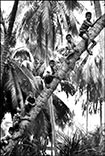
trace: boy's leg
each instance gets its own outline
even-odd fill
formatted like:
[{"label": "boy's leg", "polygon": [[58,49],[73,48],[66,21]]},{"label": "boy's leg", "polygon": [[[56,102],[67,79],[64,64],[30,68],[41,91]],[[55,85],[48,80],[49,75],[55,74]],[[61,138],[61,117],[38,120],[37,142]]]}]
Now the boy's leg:
[{"label": "boy's leg", "polygon": [[84,33],[82,36],[82,38],[86,41],[85,46],[86,49],[90,56],[91,54],[92,56],[92,52],[91,49],[88,48],[89,41],[89,37],[88,33]]},{"label": "boy's leg", "polygon": [[89,49],[89,50],[93,49],[93,47],[98,43],[94,40],[91,40],[92,44]]}]

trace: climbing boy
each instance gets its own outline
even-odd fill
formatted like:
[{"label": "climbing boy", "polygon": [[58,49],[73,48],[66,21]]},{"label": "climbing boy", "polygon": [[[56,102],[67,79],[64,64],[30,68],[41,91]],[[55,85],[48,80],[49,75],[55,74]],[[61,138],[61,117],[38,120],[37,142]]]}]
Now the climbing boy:
[{"label": "climbing boy", "polygon": [[65,53],[66,56],[71,53],[74,52],[74,49],[76,46],[74,42],[71,34],[67,34],[66,37],[67,42],[66,51],[66,55]]},{"label": "climbing boy", "polygon": [[49,63],[49,65],[45,70],[43,74],[43,78],[45,83],[46,88],[50,88],[50,84],[53,80],[55,78],[60,78],[56,76],[55,75],[56,71],[57,73],[56,65],[54,60],[50,60]]},{"label": "climbing boy", "polygon": [[[94,25],[91,23],[92,13],[90,12],[86,12],[85,17],[86,18],[83,22],[80,28],[80,31],[79,36],[83,38],[86,42],[85,46],[86,46],[87,51],[91,56],[92,54],[92,53],[91,49],[96,45],[96,41],[95,40],[91,40],[89,37],[89,34],[88,29]],[[93,44],[89,47],[91,48],[88,48],[88,45],[89,41],[90,39]]]},{"label": "climbing boy", "polygon": [[[67,43],[65,55],[68,60],[69,58],[70,60],[71,56],[72,58],[76,51],[78,53],[79,52],[78,48],[77,48],[75,43],[74,42],[73,38],[71,34],[67,34],[66,37]],[[79,59],[79,58],[78,57],[78,59]]]}]

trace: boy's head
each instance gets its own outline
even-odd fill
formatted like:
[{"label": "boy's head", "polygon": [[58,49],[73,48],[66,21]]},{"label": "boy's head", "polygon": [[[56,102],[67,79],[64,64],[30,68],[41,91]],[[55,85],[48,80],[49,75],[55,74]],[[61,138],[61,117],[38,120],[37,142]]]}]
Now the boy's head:
[{"label": "boy's head", "polygon": [[90,21],[92,17],[92,13],[90,12],[86,12],[85,16],[88,21]]},{"label": "boy's head", "polygon": [[71,34],[67,34],[66,36],[66,40],[69,42],[71,42],[72,38]]},{"label": "boy's head", "polygon": [[9,128],[9,132],[12,136],[14,132],[14,128],[12,127]]},{"label": "boy's head", "polygon": [[50,60],[49,63],[50,67],[54,67],[55,65],[55,61],[54,60]]}]

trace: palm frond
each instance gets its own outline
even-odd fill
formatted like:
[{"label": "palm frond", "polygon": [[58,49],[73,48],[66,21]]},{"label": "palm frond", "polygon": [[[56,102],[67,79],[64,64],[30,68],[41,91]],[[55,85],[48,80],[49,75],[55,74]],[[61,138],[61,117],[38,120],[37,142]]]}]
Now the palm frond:
[{"label": "palm frond", "polygon": [[16,84],[17,97],[18,101],[18,107],[22,109],[24,108],[24,100],[21,88],[20,89],[19,79],[18,75],[14,69],[13,68],[13,72],[12,70],[13,74],[14,80]]},{"label": "palm frond", "polygon": [[[40,76],[36,76],[34,77],[31,71],[30,71],[24,66],[21,67],[22,70],[26,75],[32,85],[35,97],[37,97],[43,89],[43,84],[42,80]],[[18,73],[17,72],[17,74],[18,74]]]},{"label": "palm frond", "polygon": [[64,81],[62,82],[61,83],[61,87],[62,91],[65,91],[67,95],[68,98],[69,94],[73,96],[75,93],[75,89],[73,85],[69,82],[68,81]]},{"label": "palm frond", "polygon": [[55,48],[56,38],[56,32],[57,28],[55,23],[58,22],[56,20],[56,16],[53,15],[55,14],[51,11],[50,10],[50,15],[51,25],[50,38],[51,38],[50,43],[51,41],[50,45],[53,52]]},{"label": "palm frond", "polygon": [[76,19],[72,11],[71,10],[69,15],[68,18],[69,23],[67,24],[69,24],[68,27],[68,32],[71,32],[73,36],[78,35],[78,31],[76,23]]},{"label": "palm frond", "polygon": [[44,31],[42,20],[42,16],[40,14],[39,19],[39,20],[37,28],[37,35],[38,33],[37,40],[38,45],[40,48],[42,52],[42,46],[43,48],[42,44]]},{"label": "palm frond", "polygon": [[61,35],[61,40],[63,43],[63,33],[62,29],[58,16],[57,17],[57,30],[59,30],[59,34]]},{"label": "palm frond", "polygon": [[55,120],[56,118],[56,124],[58,125],[63,129],[68,121],[69,123],[70,121],[72,112],[71,114],[71,112],[67,106],[66,107],[65,103],[60,100],[57,96],[53,94],[52,98],[53,96],[53,104],[55,108],[56,115]]},{"label": "palm frond", "polygon": [[50,32],[51,25],[50,18],[50,6],[51,8],[50,3],[49,1],[43,1],[42,8],[42,21],[44,28],[45,31],[48,35]]},{"label": "palm frond", "polygon": [[14,111],[18,105],[17,94],[16,88],[16,84],[12,71],[12,69],[13,71],[12,66],[7,72],[6,78],[7,76],[7,81],[4,86],[6,92],[10,91],[11,95],[11,97],[10,97],[12,101],[11,100],[12,105],[11,109],[12,108]]},{"label": "palm frond", "polygon": [[48,135],[48,130],[49,132],[48,128],[49,130],[50,123],[46,116],[46,115],[42,109],[41,111],[38,115],[36,119],[34,120],[35,121],[30,123],[30,128],[28,129],[27,130],[25,134],[27,136],[29,136],[33,134],[36,139],[39,139],[41,135],[42,137],[43,135],[43,137]]},{"label": "palm frond", "polygon": [[51,40],[52,45],[51,45],[53,52],[55,48],[56,38],[56,30],[54,24],[52,24],[52,42]]},{"label": "palm frond", "polygon": [[26,71],[23,70],[20,65],[18,65],[15,61],[11,61],[11,62],[13,65],[15,69],[18,74],[19,79],[20,77],[19,82],[21,87],[24,93],[25,92],[27,96],[29,91],[35,92],[34,91],[34,84],[32,80],[28,77]]},{"label": "palm frond", "polygon": [[[7,32],[7,29],[5,23],[1,9],[0,7],[0,24],[2,24],[4,30],[4,34],[8,33]],[[1,30],[1,26],[0,28]]]},{"label": "palm frond", "polygon": [[83,5],[78,2],[76,1],[78,0],[73,0],[69,1],[65,1],[65,3],[68,9],[73,11],[73,10],[77,8],[83,10]]},{"label": "palm frond", "polygon": [[14,49],[14,53],[13,51],[11,58],[14,59],[15,57],[19,57],[19,56],[24,58],[27,57],[25,58],[29,57],[30,62],[34,62],[34,60],[33,56],[29,50],[28,48],[24,47],[21,47]]},{"label": "palm frond", "polygon": [[58,13],[60,14],[61,22],[63,26],[63,27],[66,31],[68,29],[66,17],[66,11],[67,11],[63,2],[64,1],[56,3],[58,4],[57,7]]},{"label": "palm frond", "polygon": [[30,33],[34,33],[36,36],[35,32],[36,34],[36,31],[34,27],[38,24],[38,20],[37,15],[38,11],[37,13],[39,6],[37,5],[35,6],[33,2],[32,4],[29,8],[29,10],[28,8],[24,14],[24,18],[23,16],[22,22],[19,27],[19,31],[18,36],[20,36],[21,40],[23,36],[24,38],[24,33],[27,32],[28,32],[29,35],[33,35]]},{"label": "palm frond", "polygon": [[87,82],[89,82],[91,77],[91,71],[90,73],[91,69],[91,68],[88,63],[90,62],[88,61],[85,65],[82,72],[83,74],[84,80]]}]

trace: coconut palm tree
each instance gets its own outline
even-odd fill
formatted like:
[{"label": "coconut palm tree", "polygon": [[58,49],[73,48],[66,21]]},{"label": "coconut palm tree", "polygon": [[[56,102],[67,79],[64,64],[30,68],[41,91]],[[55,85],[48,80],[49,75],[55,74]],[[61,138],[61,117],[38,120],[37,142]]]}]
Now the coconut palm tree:
[{"label": "coconut palm tree", "polygon": [[[33,108],[29,113],[30,115],[29,120],[30,118],[30,122],[28,121],[21,121],[19,125],[19,131],[14,133],[14,137],[16,138],[23,135],[21,134],[24,134],[24,130],[27,130],[30,126],[35,120],[35,119],[39,113],[45,105],[48,100],[48,99],[52,94],[54,90],[55,90],[57,86],[60,81],[56,77],[51,84],[49,89],[47,89],[45,88],[41,93],[36,100],[36,104]],[[61,80],[62,79],[65,77],[65,73],[66,73],[73,70],[75,65],[76,60],[78,60],[78,59],[83,52],[84,52],[85,48],[85,43],[83,39],[76,47],[77,47],[79,51],[78,53],[74,53],[73,58],[71,55],[70,61],[66,59],[62,64],[62,69],[59,69],[57,73],[57,74]],[[104,15],[100,17],[92,28],[88,31],[91,32],[90,38],[93,39],[98,35],[105,26],[105,13]],[[10,141],[9,139],[9,143],[8,145],[9,149],[8,150],[11,148],[12,150],[14,146],[17,142],[17,138],[15,141],[11,139]]]},{"label": "coconut palm tree", "polygon": [[[102,134],[103,129],[102,120],[102,110],[103,100],[102,99],[104,99],[104,87],[103,89],[102,94],[102,98],[100,101],[100,134],[101,134],[100,138],[100,142],[101,152],[105,151],[104,150],[103,146],[102,145],[104,141],[104,138]],[[103,67],[103,71],[104,70],[105,64],[104,57],[103,52],[104,54],[104,47],[103,49],[104,41],[104,37],[102,33],[101,33],[99,37],[99,42],[101,51],[100,52],[101,56],[102,54],[103,60],[103,65],[102,63]],[[98,2],[94,1],[94,5],[96,18],[100,17],[102,14],[101,8],[100,1],[96,1]],[[101,79],[101,83],[103,84],[103,87],[104,85],[105,80],[103,76]],[[103,72],[101,74],[104,72],[100,71]]]},{"label": "coconut palm tree", "polygon": [[[40,80],[34,80],[36,79],[28,69],[23,66],[22,68],[20,65],[21,64],[15,63],[17,62],[13,60],[13,56],[11,56],[11,51],[10,46],[11,46],[10,42],[14,23],[18,6],[18,1],[15,1],[14,4],[9,21],[9,25],[6,34],[4,34],[4,42],[2,46],[1,47],[1,78],[0,76],[1,84],[1,96],[2,102],[0,106],[2,108],[0,109],[1,113],[0,112],[1,117],[0,119],[1,121],[3,117],[5,113],[5,112],[10,111],[12,114],[16,113],[16,109],[19,105],[21,109],[22,108],[24,107],[24,99],[23,95],[24,93],[26,97],[29,91],[34,91],[35,93],[35,84],[38,92],[38,86],[34,83],[37,81],[41,82]],[[28,52],[27,52],[28,54],[30,53]]]},{"label": "coconut palm tree", "polygon": [[[36,101],[36,104],[35,109],[34,107],[32,111],[30,111],[31,117],[30,115],[32,122],[31,122],[32,124],[34,120],[39,113],[43,106],[47,101],[50,96],[56,87],[59,82],[58,78],[57,80],[55,79],[51,85],[51,87],[48,91],[47,89],[43,90],[43,92],[41,92],[40,97],[39,95]],[[9,62],[7,63],[7,67],[9,65],[8,64],[11,65],[13,66],[11,67],[10,65],[9,71],[11,72],[11,70],[10,69],[12,69],[13,72],[14,68],[13,67],[15,67],[19,74],[19,76],[22,75],[28,84],[30,88],[34,86],[33,84],[31,87],[29,79],[30,81],[31,78],[31,85],[32,83],[33,77],[26,68],[23,67],[22,69],[19,68],[20,66],[14,62],[15,61],[9,59]],[[80,45],[79,47],[80,47],[80,53],[77,55],[77,54],[74,55],[74,59],[72,63],[72,65],[71,63],[68,67],[68,64],[64,62],[63,65],[63,71],[62,68],[59,72],[58,70],[58,76],[59,74],[62,80],[65,76],[65,71],[66,73],[69,69],[70,67],[71,71],[74,67],[75,62],[78,58],[80,56],[77,56],[79,55],[83,52],[85,48],[84,49],[84,44],[83,40],[80,44],[81,46],[81,44],[83,45],[83,49],[82,50]],[[24,123],[24,122],[23,120],[20,124],[20,131],[21,129],[23,133],[22,127],[23,129],[25,125],[26,124],[27,126],[28,121],[25,122],[25,124]],[[23,81],[18,81],[21,82],[18,84],[22,86],[20,87],[23,88],[23,91],[24,89],[26,93],[27,91],[27,89],[25,89],[29,87],[25,87],[23,84]],[[97,28],[97,23],[96,26],[98,34],[104,26],[102,25],[104,24],[100,24],[100,27]],[[98,25],[99,27],[99,23],[103,22],[101,23],[103,23],[104,16],[97,22],[99,22]],[[26,76],[24,76],[27,71],[27,74],[29,77],[30,78],[26,80]],[[94,38],[96,34],[92,33],[95,35],[91,36]],[[23,76],[22,73],[22,72],[24,72]],[[8,68],[7,68],[6,72],[8,69]],[[10,80],[13,78],[9,77],[11,78]],[[37,109],[38,107],[38,111]],[[35,110],[35,114],[34,112]],[[9,76],[9,73],[8,74]],[[10,62],[10,64],[9,63]]]},{"label": "coconut palm tree", "polygon": [[[76,76],[77,78],[77,82],[80,82],[79,90],[82,91],[82,95],[85,89],[87,93],[87,99],[84,107],[84,103],[83,105],[83,109],[86,110],[86,128],[88,131],[88,110],[90,114],[91,113],[93,112],[96,113],[98,109],[99,106],[98,106],[100,102],[100,110],[102,106],[101,102],[102,104],[101,100],[101,96],[103,96],[103,88],[104,90],[102,83],[103,85],[104,78],[102,72],[102,68],[105,68],[103,67],[102,67],[103,61],[102,48],[99,52],[99,55],[95,56],[93,60],[88,59],[85,66],[83,68],[79,67],[79,70],[77,69],[78,76]],[[95,1],[94,3],[96,3],[96,6],[95,8],[96,12],[97,16],[98,19],[101,15],[101,9],[100,11],[98,10],[100,9],[96,7],[98,7],[100,7],[100,3]],[[102,121],[102,115],[101,115],[101,119],[100,119],[101,121],[100,122],[102,126],[101,120]],[[101,43],[102,45],[102,41],[101,39]],[[85,76],[83,79],[83,75]],[[99,37],[101,34],[100,32],[100,34]],[[102,38],[101,36],[100,38]],[[101,110],[100,113],[101,114]]]},{"label": "coconut palm tree", "polygon": [[[2,87],[3,83],[3,79],[4,73],[5,65],[7,61],[7,57],[9,56],[7,56],[9,53],[9,49],[8,51],[9,47],[9,39],[12,33],[13,26],[15,18],[18,5],[18,1],[16,1],[15,0],[14,5],[12,12],[13,15],[11,16],[9,25],[7,31],[5,32],[4,41],[4,45],[6,46],[2,46],[2,49],[0,50],[2,50],[0,54],[1,58],[1,63],[0,61],[1,65],[1,75],[0,79],[1,89],[2,90],[1,94],[1,98],[2,100],[0,101],[4,101],[3,98],[3,93],[4,95],[3,90],[3,85]],[[1,105],[1,108],[0,110],[4,109],[2,107],[4,105]],[[0,114],[2,114],[2,110],[1,113]]]},{"label": "coconut palm tree", "polygon": [[[34,77],[31,72],[26,69],[28,68],[26,68],[14,60],[16,57],[21,56],[21,57],[24,56],[24,58],[26,54],[30,56],[29,60],[33,61],[32,59],[32,55],[27,49],[23,48],[24,49],[17,49],[17,50],[13,52],[12,57],[10,54],[8,60],[5,66],[4,67],[5,71],[4,69],[3,77],[2,90],[4,94],[2,103],[1,105],[3,106],[2,111],[2,116],[7,111],[11,111],[11,112],[13,116],[16,112],[16,108],[20,105],[20,108],[23,109],[24,109],[24,95],[26,99],[26,95],[27,96],[29,91],[35,92],[33,93],[36,94],[35,87],[36,86],[38,92],[39,92],[37,87],[39,87],[41,81],[40,80],[38,84],[38,82]],[[6,104],[6,106],[3,105]],[[12,12],[11,15],[12,17]],[[9,42],[8,45],[9,47]],[[3,50],[2,53],[4,52]],[[19,101],[21,102],[18,102]]]},{"label": "coconut palm tree", "polygon": [[[100,1],[96,1],[98,2],[94,1],[94,6],[95,10],[96,18],[99,18],[102,14],[101,8]],[[102,101],[100,101],[100,129],[102,132]],[[103,44],[103,40],[100,40],[103,38],[104,40],[102,33],[101,33],[99,37],[99,40],[101,51],[103,51],[102,46],[103,48],[104,42]],[[104,82],[102,77],[102,81],[101,79],[102,83]],[[102,52],[101,53],[102,55]],[[104,58],[103,57],[103,59],[104,59]],[[104,67],[103,66],[103,68],[104,68]],[[102,94],[102,96],[103,96],[103,95]]]},{"label": "coconut palm tree", "polygon": [[[84,63],[82,67],[81,64],[76,70],[76,76],[75,80],[76,80],[78,86],[77,86],[80,92],[80,96],[82,96],[84,92],[86,94],[86,98],[82,105],[83,109],[83,115],[85,110],[86,112],[87,108],[90,114],[95,113],[97,113],[98,107],[100,106],[98,106],[100,102],[103,91],[103,88],[102,81],[101,81],[103,76],[102,73],[102,57],[97,56],[95,59],[90,60],[90,58],[87,59],[87,63],[85,60],[85,65]],[[87,123],[88,126],[88,121],[86,121]],[[85,128],[88,129],[88,128],[89,127]],[[78,98],[80,98],[79,96]]]},{"label": "coconut palm tree", "polygon": [[[62,38],[62,31],[61,22],[63,22],[63,26],[65,25],[69,25],[66,20],[67,20],[67,17],[65,9],[64,4],[63,2],[50,2],[52,1],[45,2],[43,1],[39,3],[39,2],[34,1],[31,5],[31,8],[26,13],[23,19],[23,21],[20,27],[20,33],[21,33],[23,37],[25,32],[27,42],[27,44],[30,38],[34,40],[38,39],[37,40],[38,45],[37,48],[33,51],[36,51],[36,53],[42,55],[44,54],[46,56],[41,56],[46,58],[46,63],[48,62],[47,59],[48,61],[47,55],[49,54],[48,51],[49,44],[52,49],[53,50],[54,50],[54,46],[56,38],[56,34],[59,29],[59,31],[61,35]],[[42,44],[44,41],[44,48],[42,49]],[[68,92],[66,90],[66,92],[68,96]],[[39,46],[42,50],[40,51]],[[30,35],[27,35],[27,31],[28,33]],[[58,13],[60,13],[60,17],[59,15]],[[69,20],[70,22],[70,18],[68,18]],[[78,32],[74,32],[74,34],[76,33]],[[30,45],[32,46],[32,42]],[[79,4],[78,7],[80,7]],[[29,24],[30,22],[31,24],[31,25]],[[37,38],[34,37],[37,36]],[[75,3],[78,4],[77,2]],[[74,5],[76,6],[78,5]],[[51,54],[50,55],[51,57]],[[71,89],[70,90],[71,92]],[[51,116],[52,118],[52,115]]]},{"label": "coconut palm tree", "polygon": [[[28,44],[30,40],[34,42],[35,41],[37,41],[38,46],[36,46],[37,50],[36,51],[38,54],[39,52],[41,56],[47,59],[46,57],[47,57],[49,49],[50,46],[51,50],[55,50],[55,45],[57,34],[60,34],[62,39],[63,31],[62,33],[63,29],[68,29],[68,27],[71,28],[71,32],[73,32],[73,34],[77,34],[77,30],[76,32],[74,28],[73,30],[72,28],[76,27],[74,20],[71,20],[70,22],[70,18],[67,14],[67,10],[66,8],[67,4],[65,5],[66,2],[56,1],[43,1],[37,2],[39,1],[33,1],[29,7],[29,10],[25,13],[21,24],[20,25],[19,31],[19,35],[21,38],[25,38],[25,39]],[[75,4],[72,9],[74,9],[76,6],[79,7],[81,6],[75,1],[72,2]],[[72,6],[70,5],[69,9],[71,9]],[[52,55],[50,51],[50,55],[48,57]],[[68,23],[69,21],[69,25]],[[73,26],[72,24],[73,22]],[[71,23],[71,27],[70,25]],[[60,38],[59,39],[60,41]],[[35,43],[34,44],[35,46]]]}]

